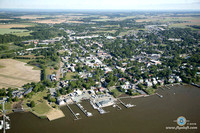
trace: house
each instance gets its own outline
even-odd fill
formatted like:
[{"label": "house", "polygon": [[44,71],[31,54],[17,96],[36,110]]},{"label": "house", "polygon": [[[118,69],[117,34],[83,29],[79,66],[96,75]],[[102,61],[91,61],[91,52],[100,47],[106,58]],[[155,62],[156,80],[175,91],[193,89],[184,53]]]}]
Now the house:
[{"label": "house", "polygon": [[178,76],[175,77],[175,78],[177,82],[182,82],[182,79]]},{"label": "house", "polygon": [[100,87],[99,90],[101,92],[103,92],[105,89],[106,88]]},{"label": "house", "polygon": [[176,80],[171,78],[167,81],[170,83],[174,83],[175,81]]},{"label": "house", "polygon": [[24,92],[24,95],[26,95],[32,92],[33,88],[34,87],[30,87],[29,89]]},{"label": "house", "polygon": [[56,96],[57,92],[55,88],[51,88],[49,89],[50,91],[51,96]]},{"label": "house", "polygon": [[158,80],[158,82],[160,85],[164,85],[164,80]]},{"label": "house", "polygon": [[111,98],[108,99],[104,100],[103,100],[96,103],[97,107],[106,107],[111,105],[115,103],[111,100]]},{"label": "house", "polygon": [[61,97],[57,97],[57,104],[61,106],[64,105],[73,103],[72,99],[66,96],[59,96]]},{"label": "house", "polygon": [[74,93],[78,95],[81,95],[82,93],[82,91],[78,89],[74,92]]},{"label": "house", "polygon": [[53,74],[51,76],[50,74],[50,78],[52,81],[56,80],[56,76],[57,75]]},{"label": "house", "polygon": [[144,83],[146,83],[146,86],[150,87],[153,86],[152,82],[148,81]]},{"label": "house", "polygon": [[142,84],[144,83],[144,80],[142,79],[141,78],[138,82]]},{"label": "house", "polygon": [[75,68],[73,66],[70,68],[72,72],[75,72]]},{"label": "house", "polygon": [[12,94],[13,99],[15,97],[22,98],[23,96],[23,91],[15,90],[17,91],[13,91]]}]

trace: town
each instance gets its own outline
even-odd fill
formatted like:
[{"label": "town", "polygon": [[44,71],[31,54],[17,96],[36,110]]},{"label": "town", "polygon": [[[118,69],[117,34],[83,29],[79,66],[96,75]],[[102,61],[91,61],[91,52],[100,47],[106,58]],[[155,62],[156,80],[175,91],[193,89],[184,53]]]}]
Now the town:
[{"label": "town", "polygon": [[[81,101],[88,100],[93,108],[97,110],[101,114],[107,113],[104,107],[112,106],[121,109],[117,104],[122,104],[125,108],[135,107],[136,105],[128,103],[124,103],[120,97],[134,98],[150,96],[155,94],[162,98],[162,96],[155,91],[159,88],[166,87],[177,84],[179,85],[199,82],[199,33],[189,28],[169,28],[175,22],[139,22],[142,18],[135,20],[134,18],[128,19],[123,19],[120,21],[94,21],[92,17],[89,19],[84,18],[76,21],[84,22],[79,24],[64,23],[56,24],[39,24],[34,27],[26,27],[30,30],[37,30],[32,34],[34,38],[27,38],[20,40],[14,41],[14,45],[21,48],[15,51],[11,54],[2,54],[0,58],[12,58],[18,61],[22,61],[41,70],[41,80],[38,82],[33,82],[25,84],[21,87],[14,87],[14,90],[10,87],[1,89],[0,92],[3,101],[7,104],[14,102],[16,103],[16,108],[11,108],[7,109],[8,112],[29,111],[33,112],[36,116],[43,117],[53,120],[65,116],[59,108],[66,105],[76,118],[74,119],[79,119],[79,115],[70,108],[70,104],[76,104],[87,117],[94,116],[81,105]],[[108,30],[115,29],[115,34]],[[45,32],[49,29],[49,35]],[[51,36],[51,30],[55,33]],[[102,32],[98,29],[107,30]]]}]

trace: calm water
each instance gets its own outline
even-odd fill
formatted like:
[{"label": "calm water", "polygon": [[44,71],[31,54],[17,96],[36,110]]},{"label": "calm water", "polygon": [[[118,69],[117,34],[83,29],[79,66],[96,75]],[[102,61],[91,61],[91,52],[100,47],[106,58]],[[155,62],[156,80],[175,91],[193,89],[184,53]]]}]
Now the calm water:
[{"label": "calm water", "polygon": [[168,126],[177,126],[177,124],[172,120],[176,120],[178,116],[184,116],[192,122],[197,124],[199,130],[182,130],[178,132],[195,132],[200,133],[200,89],[192,86],[186,85],[188,86],[180,86],[172,87],[172,89],[161,90],[157,91],[165,97],[161,98],[155,95],[150,97],[131,99],[123,99],[124,102],[136,104],[136,107],[131,108],[127,109],[120,105],[122,107],[122,111],[112,107],[105,108],[106,111],[110,111],[108,114],[100,115],[97,111],[92,109],[88,102],[81,103],[86,109],[94,114],[94,116],[89,118],[84,115],[75,105],[69,105],[77,114],[78,111],[81,115],[82,119],[78,120],[74,120],[74,117],[68,109],[67,107],[63,107],[62,109],[66,116],[66,117],[53,121],[49,121],[45,119],[40,119],[36,117],[30,113],[18,113],[10,114],[11,122],[11,129],[6,131],[9,133],[166,133],[176,132],[178,131],[172,130],[166,130],[165,127]]}]

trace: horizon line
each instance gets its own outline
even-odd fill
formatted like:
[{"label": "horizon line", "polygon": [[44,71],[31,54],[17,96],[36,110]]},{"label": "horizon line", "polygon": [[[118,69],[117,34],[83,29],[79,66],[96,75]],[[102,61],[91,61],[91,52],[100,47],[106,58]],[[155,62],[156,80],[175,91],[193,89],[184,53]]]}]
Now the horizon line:
[{"label": "horizon line", "polygon": [[107,11],[111,10],[115,10],[116,12],[116,10],[121,11],[119,10],[124,11],[200,11],[200,9],[56,9],[52,8],[53,9],[42,8],[36,9],[38,8],[0,8],[0,10],[67,10],[65,11],[70,10],[80,10],[78,11],[83,10],[99,10],[97,11],[101,10],[104,11],[102,10],[106,11],[107,10]]}]

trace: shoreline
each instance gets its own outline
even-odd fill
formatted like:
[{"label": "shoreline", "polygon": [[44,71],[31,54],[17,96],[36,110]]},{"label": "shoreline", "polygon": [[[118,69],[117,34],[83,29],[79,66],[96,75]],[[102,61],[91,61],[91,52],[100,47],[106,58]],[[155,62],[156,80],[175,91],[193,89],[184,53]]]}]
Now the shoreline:
[{"label": "shoreline", "polygon": [[[38,114],[35,112],[26,110],[24,111],[20,111],[21,113],[25,113],[29,112],[33,114],[35,116],[41,119],[49,119],[47,120],[51,121],[61,118],[65,117],[64,112],[63,114],[62,110],[58,109],[54,109],[50,111],[46,113],[45,113],[42,115]],[[122,99],[125,98],[136,99],[134,98],[146,97],[155,95],[156,93],[149,95],[143,95],[131,96],[121,97]],[[181,83],[177,84],[173,85],[175,84],[167,84],[167,87],[168,86],[183,85],[192,85],[190,84]],[[13,114],[11,113],[16,113],[12,111],[13,112],[6,113],[6,115]],[[163,85],[164,86],[159,86],[158,90],[159,89],[161,89],[161,88],[166,86],[166,85]],[[61,105],[58,107],[62,107],[66,105]],[[1,118],[3,115],[0,115]],[[121,98],[119,97],[118,97],[119,99]],[[54,115],[56,114],[57,116]]]}]

